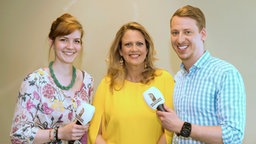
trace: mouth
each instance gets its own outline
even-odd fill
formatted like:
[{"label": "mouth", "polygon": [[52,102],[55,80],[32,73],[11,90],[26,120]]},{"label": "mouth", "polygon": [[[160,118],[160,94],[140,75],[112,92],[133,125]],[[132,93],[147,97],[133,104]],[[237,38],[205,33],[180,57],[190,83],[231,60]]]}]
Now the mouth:
[{"label": "mouth", "polygon": [[178,49],[183,50],[188,48],[188,45],[184,45],[186,46],[178,46]]},{"label": "mouth", "polygon": [[141,55],[139,54],[129,54],[130,57],[135,58],[137,58]]},{"label": "mouth", "polygon": [[75,51],[64,51],[62,52],[66,55],[72,55],[76,53]]}]

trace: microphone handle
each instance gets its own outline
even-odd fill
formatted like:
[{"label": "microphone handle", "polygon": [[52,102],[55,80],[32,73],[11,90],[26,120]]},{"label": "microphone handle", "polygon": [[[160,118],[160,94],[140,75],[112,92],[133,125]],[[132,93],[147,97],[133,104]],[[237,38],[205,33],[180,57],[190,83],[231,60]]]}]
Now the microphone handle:
[{"label": "microphone handle", "polygon": [[80,123],[81,122],[77,120],[76,124],[79,125],[83,125]]},{"label": "microphone handle", "polygon": [[157,110],[165,112],[167,111],[164,109],[164,105],[162,104],[161,104],[159,106],[158,104]]}]

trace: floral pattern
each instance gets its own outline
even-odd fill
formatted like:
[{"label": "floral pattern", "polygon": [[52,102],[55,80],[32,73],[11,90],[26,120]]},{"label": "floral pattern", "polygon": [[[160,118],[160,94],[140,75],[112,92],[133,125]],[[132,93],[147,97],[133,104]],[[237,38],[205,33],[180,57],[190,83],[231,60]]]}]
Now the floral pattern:
[{"label": "floral pattern", "polygon": [[33,143],[33,141],[37,131],[40,129],[48,129],[62,126],[71,122],[75,120],[76,109],[84,103],[91,103],[93,88],[93,79],[88,73],[84,72],[84,77],[82,86],[80,90],[75,93],[75,96],[71,97],[64,94],[63,91],[56,86],[51,77],[44,69],[38,69],[32,73],[28,74],[23,81],[18,95],[18,99],[14,116],[10,135],[12,143]]}]

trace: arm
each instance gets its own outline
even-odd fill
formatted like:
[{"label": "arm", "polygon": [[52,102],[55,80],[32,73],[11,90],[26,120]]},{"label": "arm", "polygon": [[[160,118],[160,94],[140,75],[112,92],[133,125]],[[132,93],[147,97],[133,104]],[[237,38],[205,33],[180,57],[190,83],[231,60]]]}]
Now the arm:
[{"label": "arm", "polygon": [[[49,134],[50,127],[51,121],[43,121],[42,123],[38,116],[38,111],[46,115],[51,115],[54,109],[51,108],[46,102],[42,104],[42,97],[41,92],[40,83],[47,83],[44,78],[39,77],[44,74],[41,70],[36,73],[33,73],[27,76],[24,80],[21,86],[19,93],[16,109],[13,120],[10,135],[12,143],[35,143],[39,142],[41,143],[50,142],[50,136],[53,140],[53,131]],[[71,139],[68,137],[61,137],[62,133],[69,133],[74,129],[78,129],[73,133],[79,133],[79,131],[85,131],[85,126],[76,126],[72,129],[61,130],[63,129],[59,127],[58,137],[61,139]],[[69,125],[73,125],[72,123]]]},{"label": "arm", "polygon": [[[36,119],[36,116],[38,109],[37,107],[40,102],[40,97],[36,83],[38,79],[37,75],[33,73],[28,75],[27,76],[22,83],[19,92],[18,98],[14,115],[12,123],[12,126],[10,134],[10,138],[13,144],[14,143],[33,143],[33,141],[37,132],[40,128],[34,124],[34,119]],[[46,135],[47,131],[45,131]],[[48,138],[47,136],[47,140],[49,140]]]},{"label": "arm", "polygon": [[[193,125],[192,123],[192,128],[191,132],[190,137],[197,140],[208,143],[222,143],[222,137],[221,130],[220,126],[213,127],[209,126],[203,126]],[[162,122],[163,127],[170,131],[177,133],[180,133],[180,131],[184,122],[178,118],[178,117],[174,111],[165,105],[165,109],[168,111],[166,112],[157,111],[157,114]]]},{"label": "arm", "polygon": [[237,70],[236,69],[232,69],[225,72],[224,73],[221,79],[220,84],[221,89],[218,94],[217,97],[218,101],[217,106],[217,111],[219,116],[221,129],[222,129],[222,135],[223,143],[242,143],[244,135],[245,124],[246,118],[246,95],[243,81],[241,76]]},{"label": "arm", "polygon": [[[238,143],[242,143],[243,138],[244,134],[246,110],[246,98],[244,86],[243,81],[238,71],[234,70],[230,70],[223,73],[220,81],[219,79],[217,84],[219,88],[217,95],[216,112],[218,116],[219,126],[201,126],[192,124],[192,130],[190,136],[194,139],[208,143]],[[184,122],[184,121],[180,120],[174,111],[167,107],[168,112],[164,113],[165,112],[156,112],[161,120],[164,127],[168,130],[177,133],[179,133]]]},{"label": "arm", "polygon": [[99,134],[96,139],[96,140],[95,144],[106,144],[105,140],[103,139],[102,135]]},{"label": "arm", "polygon": [[157,144],[166,144],[166,140],[165,133],[163,133],[159,140]]},{"label": "arm", "polygon": [[106,144],[106,143],[103,137],[102,136],[102,130],[101,125],[98,133],[98,134],[96,138],[96,140],[95,144]]},{"label": "arm", "polygon": [[[81,138],[88,129],[89,125],[90,124],[88,124],[84,126],[75,124],[75,122],[71,123],[62,127],[58,128],[58,139],[63,140],[77,140],[81,139]],[[53,129],[44,130],[40,129],[39,129],[35,136],[34,143],[42,143],[51,142],[54,138]]]},{"label": "arm", "polygon": [[103,79],[100,84],[99,84],[96,92],[93,98],[93,104],[95,107],[95,112],[93,117],[90,123],[90,125],[88,135],[89,144],[104,144],[105,142],[102,136],[102,125],[101,121],[102,121],[103,114],[105,103],[105,96],[106,92],[105,92],[108,87],[106,84],[105,79]]},{"label": "arm", "polygon": [[[173,78],[171,74],[166,71],[165,77],[162,80],[163,85],[163,89],[160,90],[162,91],[165,98],[165,102],[166,106],[167,106],[172,109],[174,109],[173,102],[173,95],[174,87],[175,83]],[[173,133],[174,132],[169,131],[165,129],[164,128],[165,138],[167,144],[172,143]]]},{"label": "arm", "polygon": [[216,112],[219,124],[216,126],[204,126],[192,125],[192,130],[191,137],[197,140],[209,143],[224,143],[241,144],[243,139],[245,126],[246,100],[246,96],[245,92],[244,85],[242,78],[238,71],[232,66],[228,66],[224,68],[222,73],[220,73],[220,78],[217,82],[216,101]]},{"label": "arm", "polygon": [[192,130],[190,136],[191,137],[194,139],[204,142],[206,142],[210,144],[221,144],[223,143],[222,136],[222,131],[220,126],[206,126],[192,125]]}]

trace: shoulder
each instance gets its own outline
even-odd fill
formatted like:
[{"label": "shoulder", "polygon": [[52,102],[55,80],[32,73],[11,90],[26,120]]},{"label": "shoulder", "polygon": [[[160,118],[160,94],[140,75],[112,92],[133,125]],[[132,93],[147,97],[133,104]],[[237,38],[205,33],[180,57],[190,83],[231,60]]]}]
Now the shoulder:
[{"label": "shoulder", "polygon": [[110,77],[105,75],[101,80],[99,84],[99,86],[104,87],[108,87],[110,85],[111,79]]},{"label": "shoulder", "polygon": [[93,76],[91,74],[84,70],[81,70],[81,71],[83,75],[83,79],[84,77],[83,81],[86,82],[93,82],[94,80]]},{"label": "shoulder", "polygon": [[35,80],[35,81],[39,80],[43,77],[47,76],[48,74],[44,69],[40,68],[41,69],[38,69],[26,75],[26,78],[25,76],[24,81],[31,80]]},{"label": "shoulder", "polygon": [[157,77],[170,78],[172,79],[173,77],[167,70],[163,69],[157,69],[155,72],[155,73]]},{"label": "shoulder", "polygon": [[157,69],[155,73],[156,75],[154,81],[153,79],[153,83],[156,83],[160,85],[169,85],[171,84],[173,86],[175,82],[174,83],[174,79],[173,77],[167,70],[161,69]]},{"label": "shoulder", "polygon": [[30,92],[34,90],[35,89],[41,88],[45,85],[46,85],[50,83],[49,79],[49,75],[48,74],[44,69],[40,68],[40,69],[34,71],[26,75],[26,76],[23,80],[21,84],[20,91],[21,92],[26,92],[30,91]]},{"label": "shoulder", "polygon": [[214,71],[218,73],[222,73],[234,71],[232,72],[238,72],[238,69],[232,64],[226,61],[219,58],[214,57],[213,56],[205,66],[206,67],[212,71]]}]

